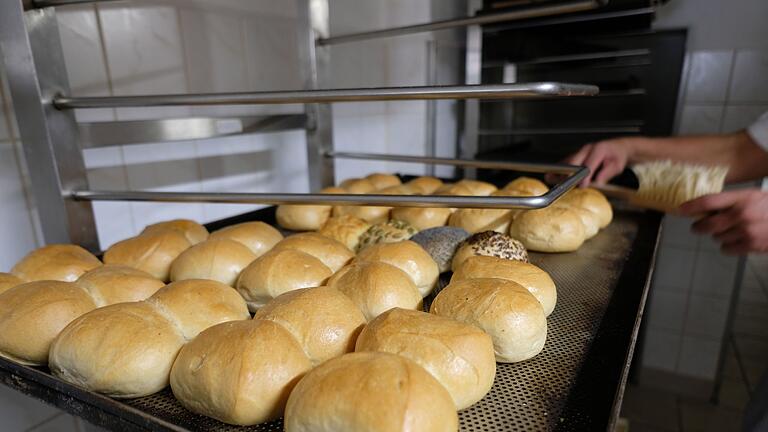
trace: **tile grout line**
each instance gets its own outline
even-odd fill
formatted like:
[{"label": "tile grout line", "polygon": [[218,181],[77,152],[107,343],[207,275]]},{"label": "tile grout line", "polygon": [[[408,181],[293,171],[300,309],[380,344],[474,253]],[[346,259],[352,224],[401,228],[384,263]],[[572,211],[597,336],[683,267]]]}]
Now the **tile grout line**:
[{"label": "tile grout line", "polygon": [[729,334],[729,342],[730,344],[737,362],[738,367],[742,382],[747,389],[747,390],[751,397],[753,392],[752,392],[750,383],[746,372],[746,368],[743,364],[742,356],[735,341],[734,333]]},{"label": "tile grout line", "polygon": [[62,410],[58,413],[54,414],[51,416],[39,422],[32,425],[25,429],[23,430],[26,432],[32,432],[36,429],[53,420],[65,414]]}]

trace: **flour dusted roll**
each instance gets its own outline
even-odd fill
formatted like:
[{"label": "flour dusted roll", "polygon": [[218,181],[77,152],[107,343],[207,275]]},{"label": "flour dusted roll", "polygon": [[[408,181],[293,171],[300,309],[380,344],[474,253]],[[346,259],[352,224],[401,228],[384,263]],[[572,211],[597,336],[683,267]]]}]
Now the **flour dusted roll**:
[{"label": "flour dusted roll", "polygon": [[331,238],[315,233],[302,233],[290,236],[285,239],[276,245],[276,249],[291,249],[303,252],[313,256],[318,259],[333,272],[336,272],[354,258],[354,253],[348,249],[345,245]]},{"label": "flour dusted roll", "polygon": [[191,279],[201,279],[214,280],[233,287],[241,271],[258,257],[251,250],[243,244],[234,240],[221,238],[208,240],[197,244],[181,253],[172,263],[170,271],[170,280],[177,281]]},{"label": "flour dusted roll", "polygon": [[318,232],[320,234],[338,241],[343,244],[351,251],[357,250],[359,243],[360,236],[370,228],[371,224],[359,218],[349,215],[344,215],[336,217],[331,217]]},{"label": "flour dusted roll", "polygon": [[12,274],[8,273],[0,272],[0,294],[20,284],[24,283],[24,281]]},{"label": "flour dusted roll", "polygon": [[88,294],[74,283],[57,281],[37,281],[18,285],[0,294],[0,356],[28,365],[47,365],[50,345],[61,330],[76,318],[94,309],[96,305]]},{"label": "flour dusted roll", "polygon": [[453,271],[457,270],[467,258],[474,256],[492,256],[509,260],[515,260],[524,262],[528,262],[528,253],[524,245],[520,242],[507,235],[492,231],[486,231],[472,235],[461,243],[453,256],[451,267]]},{"label": "flour dusted roll", "polygon": [[169,281],[171,263],[184,251],[192,245],[184,235],[174,230],[159,230],[156,232],[148,233],[121,241],[109,247],[104,256],[104,263],[132,267],[146,272],[163,281]]},{"label": "flour dusted roll", "polygon": [[117,303],[141,301],[151,296],[166,284],[147,273],[130,267],[111,265],[105,265],[96,268],[83,275],[75,282],[90,295],[97,306],[101,307]]},{"label": "flour dusted roll", "polygon": [[473,195],[478,196],[488,196],[495,192],[498,188],[492,184],[487,182],[469,179],[462,179],[455,184],[465,186],[471,190]]},{"label": "flour dusted roll", "polygon": [[[278,205],[276,212],[277,224],[286,229],[297,231],[314,231],[320,229],[325,223],[331,215],[332,210],[332,206],[328,205]],[[337,187],[329,187],[321,190],[320,193],[325,194],[344,194],[348,193],[345,189]]]},{"label": "flour dusted roll", "polygon": [[559,206],[551,206],[543,209],[525,211],[516,216],[510,227],[509,235],[521,241],[529,250],[540,252],[568,252],[577,250],[586,239],[585,228],[578,213],[568,208]]},{"label": "flour dusted roll", "polygon": [[545,194],[550,190],[542,181],[528,177],[519,177],[506,185],[503,189],[520,192],[524,195],[531,196],[540,196]]},{"label": "flour dusted roll", "polygon": [[612,208],[610,203],[602,193],[595,189],[591,188],[575,188],[568,192],[556,202],[568,206],[579,207],[590,211],[596,215],[598,220],[599,228],[604,228],[612,222],[613,213]]},{"label": "flour dusted roll", "polygon": [[407,431],[436,432],[456,431],[458,427],[458,418],[452,398],[439,382],[423,368],[411,360],[394,354],[374,352],[351,353],[329,361],[312,370],[300,380],[291,393],[286,406],[284,424],[286,432],[342,432],[363,431],[394,432]]},{"label": "flour dusted roll", "polygon": [[373,182],[368,179],[352,178],[346,180],[342,182],[339,186],[347,191],[352,194],[366,194],[371,193],[377,189]]},{"label": "flour dusted roll", "polygon": [[402,182],[398,176],[390,174],[377,173],[373,173],[365,177],[368,180],[373,184],[376,190],[381,190],[389,187],[401,185]]},{"label": "flour dusted roll", "polygon": [[103,264],[95,256],[80,246],[68,244],[52,244],[34,250],[28,254],[12,268],[11,274],[26,282],[45,280],[53,280],[73,282],[84,273]]},{"label": "flour dusted roll", "polygon": [[523,286],[542,304],[546,317],[550,315],[555,307],[557,299],[557,290],[554,282],[547,272],[532,264],[520,261],[510,260],[489,256],[473,256],[465,260],[452,275],[451,282],[467,279],[486,278],[499,278],[513,281]]},{"label": "flour dusted roll", "polygon": [[428,195],[433,193],[444,184],[442,181],[436,178],[427,176],[422,176],[414,179],[406,183],[406,185],[414,189],[418,193],[424,195]]},{"label": "flour dusted roll", "polygon": [[451,212],[451,208],[432,208],[410,207],[394,207],[391,212],[392,219],[401,220],[410,224],[420,231],[447,225]]},{"label": "flour dusted roll", "polygon": [[256,312],[254,319],[270,320],[286,328],[298,342],[313,365],[317,365],[327,360],[354,350],[354,345],[358,335],[365,323],[365,318],[353,301],[336,288],[324,286],[295,290],[278,296]]},{"label": "flour dusted roll", "polygon": [[440,316],[452,318],[479,327],[492,337],[497,362],[505,363],[524,361],[535,356],[543,349],[547,332],[547,321],[541,304],[528,290],[519,284],[508,280],[494,278],[463,279],[451,283],[438,294],[431,306],[430,312]]},{"label": "flour dusted roll", "polygon": [[226,227],[211,233],[210,240],[227,239],[236,241],[244,245],[250,249],[256,257],[260,256],[270,250],[279,242],[283,239],[283,235],[275,228],[263,222],[257,221],[252,222],[246,222]]},{"label": "flour dusted roll", "polygon": [[286,292],[302,288],[323,286],[333,272],[318,259],[306,253],[297,250],[276,248],[260,257],[243,270],[236,284],[237,290],[246,301],[250,310],[255,311],[276,297]]},{"label": "flour dusted roll", "polygon": [[335,288],[349,297],[363,314],[368,322],[387,310],[397,307],[407,309],[421,309],[423,301],[421,294],[410,276],[397,267],[383,262],[356,262],[345,267],[331,277],[328,282],[328,286]]},{"label": "flour dusted roll", "polygon": [[162,231],[169,230],[177,232],[185,236],[186,239],[193,245],[204,241],[210,236],[206,228],[200,224],[194,221],[185,219],[177,219],[175,220],[161,222],[147,226],[140,235],[156,233]]},{"label": "flour dusted roll", "polygon": [[251,425],[277,419],[282,415],[289,394],[300,378],[311,368],[311,364],[292,335],[283,327],[270,321],[260,320],[250,320],[224,323],[208,329],[182,348],[171,370],[170,383],[174,395],[181,404],[191,411],[234,425]]},{"label": "flour dusted roll", "polygon": [[424,368],[446,388],[452,397],[458,410],[466,408],[481,400],[490,390],[494,380],[496,365],[492,339],[487,334],[475,326],[424,312],[395,308],[386,312],[368,324],[363,330],[356,343],[356,352],[375,351],[396,354],[409,358]]},{"label": "flour dusted roll", "polygon": [[385,262],[399,268],[409,275],[416,285],[423,298],[430,294],[436,285],[439,275],[438,265],[425,250],[415,243],[409,240],[395,243],[382,243],[367,248],[361,251],[357,256],[357,260],[361,262]]}]

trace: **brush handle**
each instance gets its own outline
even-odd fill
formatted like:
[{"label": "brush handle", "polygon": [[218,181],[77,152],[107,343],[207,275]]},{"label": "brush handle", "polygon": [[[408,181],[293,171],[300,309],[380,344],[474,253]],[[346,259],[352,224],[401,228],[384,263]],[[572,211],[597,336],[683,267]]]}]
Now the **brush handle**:
[{"label": "brush handle", "polygon": [[637,207],[673,214],[676,214],[676,208],[672,207],[663,203],[641,198],[638,195],[636,189],[608,184],[600,185],[594,184],[590,186],[598,190],[608,196],[626,201]]}]

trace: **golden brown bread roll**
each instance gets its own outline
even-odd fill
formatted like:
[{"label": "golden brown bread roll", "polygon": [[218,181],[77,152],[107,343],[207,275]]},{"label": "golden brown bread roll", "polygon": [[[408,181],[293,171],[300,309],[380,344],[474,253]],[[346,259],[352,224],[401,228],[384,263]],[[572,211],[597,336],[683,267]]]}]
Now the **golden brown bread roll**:
[{"label": "golden brown bread roll", "polygon": [[487,231],[495,231],[501,233],[506,233],[509,227],[512,217],[512,211],[503,209],[483,209],[461,208],[451,214],[448,225],[461,228],[472,234]]},{"label": "golden brown bread roll", "polygon": [[546,317],[550,315],[555,307],[557,299],[557,290],[554,282],[547,272],[532,264],[524,262],[499,258],[490,256],[473,256],[464,261],[452,275],[451,282],[467,279],[486,278],[499,278],[513,281],[523,286],[542,304]]},{"label": "golden brown bread roll", "polygon": [[279,242],[283,239],[283,235],[275,228],[263,222],[257,221],[252,222],[246,222],[229,226],[211,233],[210,240],[221,239],[227,239],[236,241],[241,243],[250,249],[257,257],[262,255],[273,248]]},{"label": "golden brown bread roll", "polygon": [[57,281],[37,281],[19,285],[0,294],[0,356],[28,365],[47,365],[50,345],[61,330],[73,320],[96,307],[92,299],[84,290],[74,283]]},{"label": "golden brown bread roll", "polygon": [[357,250],[360,236],[370,228],[371,224],[359,218],[348,215],[343,215],[336,217],[331,217],[318,232],[320,234],[338,241],[343,244],[351,251]]},{"label": "golden brown bread roll", "polygon": [[141,233],[140,235],[156,233],[161,231],[168,230],[175,231],[185,236],[186,239],[193,245],[204,241],[210,236],[206,228],[200,224],[194,221],[185,219],[177,219],[175,220],[161,222],[147,226]]},{"label": "golden brown bread roll", "polygon": [[586,239],[585,228],[578,213],[568,208],[557,206],[551,206],[541,209],[524,211],[517,215],[510,226],[509,234],[523,243],[527,249],[539,252],[568,252],[577,250]]},{"label": "golden brown bread roll", "polygon": [[158,230],[158,231],[123,240],[109,247],[103,258],[105,264],[123,265],[144,271],[163,281],[169,281],[171,264],[180,254],[192,245],[183,234],[173,230]]},{"label": "golden brown bread roll", "polygon": [[570,205],[566,203],[562,203],[557,201],[551,205],[553,206],[557,206],[566,208],[575,213],[579,218],[584,228],[585,240],[594,237],[599,232],[600,226],[599,216],[586,208]]},{"label": "golden brown bread roll", "polygon": [[542,181],[529,177],[520,177],[508,183],[503,189],[516,191],[524,193],[527,196],[540,196],[545,194],[550,190]]},{"label": "golden brown bread roll", "polygon": [[558,203],[583,208],[590,211],[596,215],[598,220],[599,228],[605,228],[612,220],[613,214],[611,204],[601,192],[592,188],[575,188],[568,192],[556,202]]},{"label": "golden brown bread roll", "polygon": [[8,273],[0,272],[0,294],[17,285],[24,283],[24,281],[12,274]]},{"label": "golden brown bread roll", "polygon": [[398,176],[390,174],[376,173],[372,173],[365,177],[368,180],[373,184],[376,190],[380,190],[394,186],[401,185],[402,182]]},{"label": "golden brown bread roll", "polygon": [[251,425],[277,419],[282,415],[289,394],[300,378],[312,367],[298,344],[287,330],[275,323],[263,320],[250,320],[224,323],[207,329],[191,342],[182,348],[173,366],[170,377],[170,384],[174,394],[181,404],[191,411],[214,418],[226,423],[238,425]]},{"label": "golden brown bread roll", "polygon": [[318,259],[306,253],[292,249],[275,248],[257,259],[242,271],[236,285],[237,290],[246,301],[250,310],[255,311],[276,297],[286,292],[302,288],[323,286],[333,272]]},{"label": "golden brown bread roll", "polygon": [[543,349],[547,332],[547,323],[543,308],[537,299],[520,284],[507,280],[495,278],[463,279],[450,284],[439,293],[432,304],[430,312],[437,315],[451,318],[477,326],[491,336],[497,361],[503,363],[518,362],[534,357]]},{"label": "golden brown bread roll", "polygon": [[409,358],[424,368],[446,388],[454,401],[458,410],[466,408],[481,400],[490,390],[494,380],[496,367],[493,343],[490,337],[477,327],[451,319],[419,311],[395,308],[386,312],[368,324],[363,330],[356,343],[356,352],[375,351],[396,354]]},{"label": "golden brown bread roll", "polygon": [[363,178],[364,179],[356,178],[351,178],[342,182],[339,186],[344,189],[349,193],[354,194],[364,194],[371,193],[377,189],[374,184],[370,180]]},{"label": "golden brown bread roll", "polygon": [[455,183],[451,184],[447,183],[441,186],[436,190],[434,191],[434,195],[447,195],[470,196],[474,196],[473,190],[465,184]]},{"label": "golden brown bread roll", "polygon": [[[344,215],[352,216],[363,220],[371,224],[379,224],[384,223],[389,220],[392,207],[378,206],[335,206],[333,209],[333,216],[336,217]],[[393,195],[412,195],[413,191],[409,187],[402,185],[397,185],[374,191],[370,194]]]},{"label": "golden brown bread roll", "polygon": [[337,289],[349,297],[362,312],[368,322],[391,308],[398,307],[406,309],[421,309],[423,301],[421,294],[410,276],[395,266],[382,262],[355,262],[345,267],[331,277],[328,282],[328,286]]},{"label": "golden brown bread roll", "polygon": [[448,220],[452,212],[450,208],[432,208],[410,207],[394,207],[391,212],[392,219],[401,220],[410,224],[420,231],[432,228],[444,226],[448,223]]},{"label": "golden brown bread roll", "polygon": [[362,313],[348,297],[335,288],[324,286],[323,287],[307,288],[291,291],[278,296],[256,312],[254,319],[269,320],[281,325],[293,335],[313,365],[317,365],[329,359],[354,351],[355,342],[366,321]]},{"label": "golden brown bread roll", "polygon": [[427,176],[422,176],[414,179],[405,184],[410,187],[417,193],[424,195],[428,195],[433,193],[444,184],[442,181],[436,178]]},{"label": "golden brown bread roll", "polygon": [[[328,205],[278,205],[276,212],[276,217],[278,225],[288,230],[301,231],[315,231],[321,228],[331,215],[333,206]],[[320,193],[325,194],[344,194],[348,193],[345,189],[337,187],[328,187],[321,190]]]},{"label": "golden brown bread roll", "polygon": [[474,256],[493,256],[509,260],[515,260],[524,262],[528,262],[528,252],[523,244],[507,235],[492,231],[485,231],[471,236],[462,242],[457,249],[453,257],[451,264],[452,271],[456,271],[467,258]]},{"label": "golden brown bread roll", "polygon": [[27,282],[43,280],[53,280],[73,282],[83,274],[88,271],[102,265],[101,261],[89,252],[80,246],[68,244],[52,244],[34,250],[28,254],[12,268],[11,273],[20,279]]},{"label": "golden brown bread roll", "polygon": [[331,238],[315,233],[300,233],[288,237],[276,245],[275,249],[292,249],[306,253],[318,259],[333,272],[336,272],[349,262],[354,257],[354,253],[348,249],[345,245]]},{"label": "golden brown bread roll", "polygon": [[286,406],[284,424],[285,432],[339,432],[366,431],[389,432],[411,431],[432,432],[456,431],[458,427],[458,418],[453,401],[445,388],[418,364],[404,357],[387,353],[364,352],[348,354],[322,364],[305,375],[291,393]]},{"label": "golden brown bread roll", "polygon": [[495,192],[498,188],[492,184],[487,182],[469,179],[462,179],[455,184],[465,186],[470,189],[473,195],[478,196],[488,196]]},{"label": "golden brown bread roll", "polygon": [[214,280],[230,286],[234,286],[241,271],[257,258],[256,254],[243,244],[234,240],[221,238],[208,240],[199,243],[184,251],[173,261],[170,271],[170,280],[177,281],[192,279],[201,279]]},{"label": "golden brown bread roll", "polygon": [[436,285],[439,275],[438,265],[426,251],[414,242],[409,240],[395,243],[381,243],[364,249],[357,255],[356,260],[362,262],[384,262],[397,267],[409,275],[414,282],[422,297],[429,295]]},{"label": "golden brown bread roll", "polygon": [[145,272],[127,266],[106,265],[95,268],[83,275],[75,282],[91,296],[97,307],[101,307],[117,303],[141,301],[151,296],[165,285],[162,281]]}]

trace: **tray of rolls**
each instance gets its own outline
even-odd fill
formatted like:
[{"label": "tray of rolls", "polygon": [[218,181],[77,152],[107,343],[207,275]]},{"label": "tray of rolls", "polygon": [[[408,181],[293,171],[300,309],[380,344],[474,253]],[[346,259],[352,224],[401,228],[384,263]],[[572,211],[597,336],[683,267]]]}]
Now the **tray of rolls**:
[{"label": "tray of rolls", "polygon": [[[123,430],[384,431],[607,430],[616,418],[652,267],[660,220],[657,214],[614,208],[598,191],[577,188],[542,210],[396,208],[361,206],[286,205],[267,208],[203,226],[184,219],[151,224],[138,235],[113,244],[98,258],[76,245],[49,245],[29,253],[7,273],[0,273],[0,381],[107,428]],[[502,187],[471,179],[448,183],[426,176],[404,182],[395,175],[374,174],[322,190],[326,193],[370,193],[535,196],[547,191],[546,185],[532,178],[519,178]]]}]

